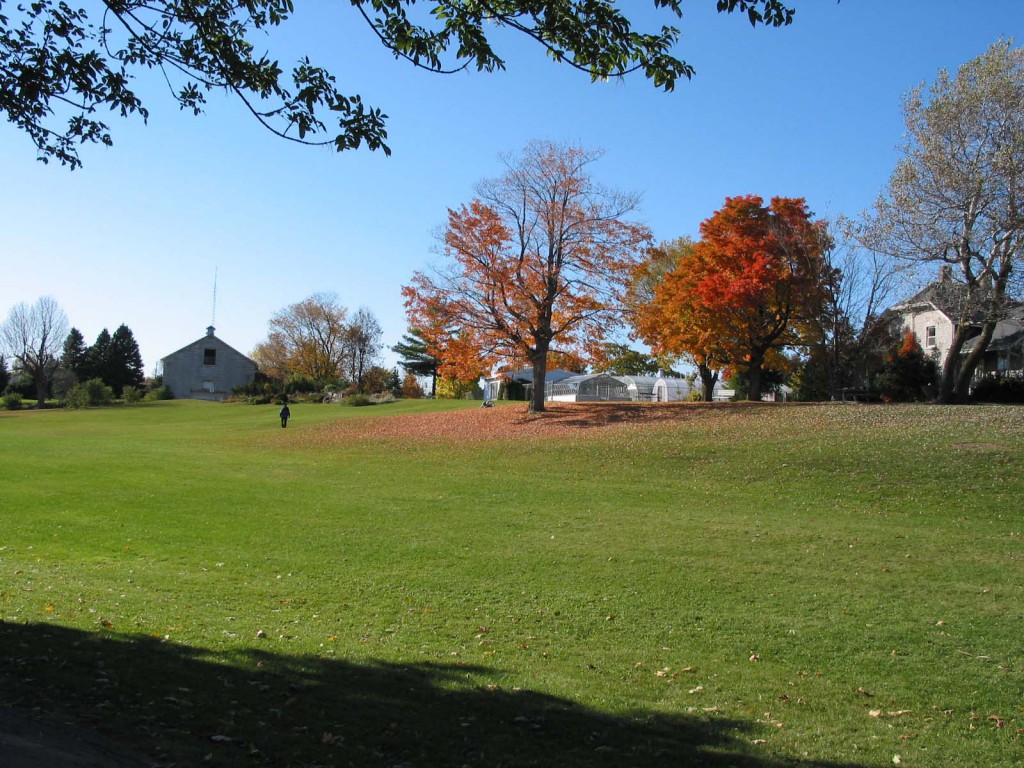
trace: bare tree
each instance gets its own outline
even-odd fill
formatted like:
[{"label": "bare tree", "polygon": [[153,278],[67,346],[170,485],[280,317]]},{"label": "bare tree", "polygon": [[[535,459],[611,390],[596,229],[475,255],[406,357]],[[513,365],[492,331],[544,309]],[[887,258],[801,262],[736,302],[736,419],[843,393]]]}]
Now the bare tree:
[{"label": "bare tree", "polygon": [[4,355],[13,359],[15,371],[31,378],[35,384],[37,395],[38,407],[43,407],[52,376],[57,367],[64,340],[68,332],[68,319],[56,300],[48,296],[40,297],[30,308],[26,303],[21,303],[12,308],[6,320],[0,327],[0,342]]},{"label": "bare tree", "polygon": [[367,371],[378,363],[382,345],[380,340],[383,334],[381,325],[370,309],[364,306],[359,308],[344,330],[344,360],[345,372],[350,382],[356,386],[359,391],[363,391]]}]

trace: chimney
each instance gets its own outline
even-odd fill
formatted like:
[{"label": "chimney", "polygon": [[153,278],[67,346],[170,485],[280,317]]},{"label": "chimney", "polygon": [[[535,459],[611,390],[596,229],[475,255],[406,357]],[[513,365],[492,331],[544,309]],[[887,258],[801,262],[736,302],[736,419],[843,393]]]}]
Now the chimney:
[{"label": "chimney", "polygon": [[952,265],[945,264],[940,266],[939,275],[939,283],[942,284],[949,282],[952,278]]}]

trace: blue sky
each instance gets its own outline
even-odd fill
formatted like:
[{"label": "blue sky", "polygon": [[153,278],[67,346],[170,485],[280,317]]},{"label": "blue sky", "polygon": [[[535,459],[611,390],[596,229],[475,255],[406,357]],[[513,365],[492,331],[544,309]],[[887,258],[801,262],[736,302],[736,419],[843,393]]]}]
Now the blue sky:
[{"label": "blue sky", "polygon": [[[733,194],[803,196],[818,216],[855,215],[873,202],[895,165],[902,133],[901,96],[911,87],[980,54],[1000,37],[1024,42],[1024,1],[1015,0],[791,0],[798,12],[791,28],[753,30],[742,16],[717,15],[712,0],[693,0],[680,25],[684,32],[677,53],[698,69],[694,79],[665,94],[640,77],[592,85],[584,74],[550,62],[534,43],[502,35],[507,72],[437,76],[393,60],[345,3],[298,3],[299,14],[268,45],[284,65],[304,54],[335,72],[343,92],[357,93],[389,115],[391,158],[364,150],[340,154],[281,141],[259,127],[236,101],[213,95],[205,117],[180,113],[156,80],[138,88],[151,113],[149,123],[111,118],[114,148],[86,147],[80,171],[38,163],[28,138],[7,125],[0,126],[0,252],[4,266],[0,289],[0,316],[17,303],[52,294],[90,344],[99,332],[125,323],[133,330],[150,374],[160,358],[201,336],[213,317],[213,283],[217,273],[216,334],[246,354],[265,336],[271,314],[315,292],[334,292],[348,308],[369,307],[381,321],[387,346],[396,343],[407,329],[399,288],[436,257],[436,234],[449,208],[471,200],[475,182],[501,173],[499,155],[517,151],[533,138],[576,143],[606,152],[592,172],[604,184],[644,195],[635,217],[649,225],[659,241],[697,233],[698,225]],[[630,0],[625,7],[652,5]]]}]

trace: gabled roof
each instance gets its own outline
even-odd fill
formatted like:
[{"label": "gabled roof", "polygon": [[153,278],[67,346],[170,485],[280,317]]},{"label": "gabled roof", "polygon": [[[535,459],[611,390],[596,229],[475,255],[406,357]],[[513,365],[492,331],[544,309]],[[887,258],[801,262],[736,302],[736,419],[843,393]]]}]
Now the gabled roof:
[{"label": "gabled roof", "polygon": [[169,354],[161,358],[161,362],[194,346],[201,343],[207,343],[207,340],[213,339],[220,343],[225,348],[235,353],[256,365],[255,361],[237,350],[218,337],[214,335],[212,326],[207,329],[207,333],[202,337],[191,342]]},{"label": "gabled roof", "polygon": [[[908,299],[898,303],[890,309],[895,312],[902,312],[922,308],[933,308],[941,312],[954,323],[961,319],[968,302],[968,292],[967,285],[950,277],[946,277],[932,282]],[[978,314],[976,310],[970,313],[971,319],[975,319],[974,315]]]}]

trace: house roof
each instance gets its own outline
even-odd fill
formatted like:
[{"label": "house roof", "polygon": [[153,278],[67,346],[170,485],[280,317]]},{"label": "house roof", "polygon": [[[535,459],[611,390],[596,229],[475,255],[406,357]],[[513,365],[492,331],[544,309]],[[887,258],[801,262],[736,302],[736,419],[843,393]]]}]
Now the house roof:
[{"label": "house roof", "polygon": [[[1024,305],[1016,305],[1009,310],[1007,316],[996,324],[992,337],[987,347],[987,351],[997,351],[1009,349],[1017,346],[1024,345]],[[978,337],[973,337],[965,342],[962,348],[962,354],[968,353],[973,349]]]},{"label": "house roof", "polygon": [[[945,314],[951,321],[956,322],[960,320],[968,300],[967,285],[950,277],[944,277],[930,283],[917,293],[905,300],[894,305],[891,310],[895,312],[902,312],[922,307],[931,307]],[[971,319],[976,319],[972,316],[978,313],[973,311]]]},{"label": "house roof", "polygon": [[212,326],[210,326],[204,336],[189,343],[169,354],[161,358],[161,362],[198,344],[207,342],[208,339],[214,339],[226,348],[251,362],[256,365],[255,361],[237,350],[218,337],[214,335]]}]

